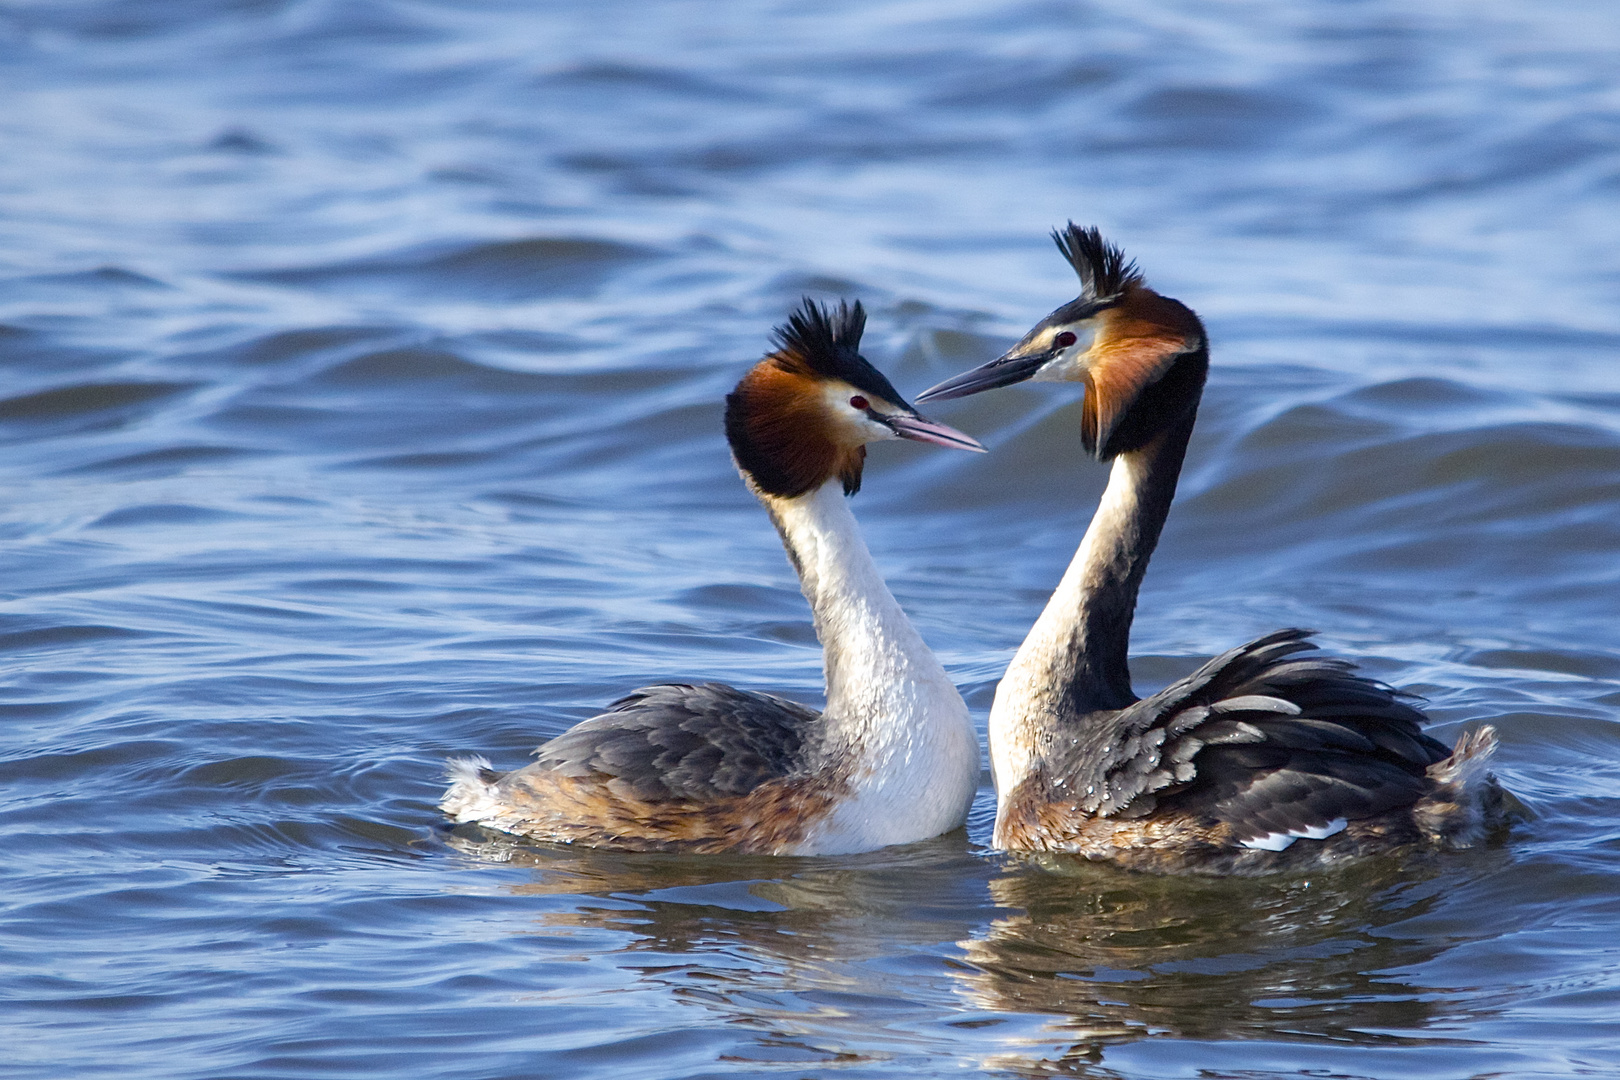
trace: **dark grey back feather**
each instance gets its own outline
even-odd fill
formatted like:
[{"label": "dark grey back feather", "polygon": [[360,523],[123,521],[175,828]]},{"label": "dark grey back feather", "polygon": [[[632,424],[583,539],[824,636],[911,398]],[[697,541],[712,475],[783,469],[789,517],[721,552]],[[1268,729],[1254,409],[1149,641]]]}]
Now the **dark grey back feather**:
[{"label": "dark grey back feather", "polygon": [[1450,754],[1447,747],[1420,731],[1425,718],[1389,687],[1357,675],[1346,660],[1297,654],[1313,650],[1308,631],[1289,629],[1267,635],[1212,659],[1188,677],[1118,712],[1104,711],[1082,717],[1072,738],[1049,749],[1046,775],[1065,778],[1055,796],[1075,799],[1082,810],[1103,816],[1138,817],[1173,801],[1177,809],[1234,825],[1238,840],[1325,826],[1339,818],[1356,819],[1412,803],[1427,790],[1426,768]]},{"label": "dark grey back feather", "polygon": [[616,778],[638,798],[648,802],[701,801],[746,795],[767,780],[797,775],[812,769],[819,746],[821,715],[811,708],[771,695],[740,690],[717,682],[698,685],[664,684],[642,688],[611,704],[605,712],[585,721],[537,749],[538,766],[572,777],[601,776]]}]

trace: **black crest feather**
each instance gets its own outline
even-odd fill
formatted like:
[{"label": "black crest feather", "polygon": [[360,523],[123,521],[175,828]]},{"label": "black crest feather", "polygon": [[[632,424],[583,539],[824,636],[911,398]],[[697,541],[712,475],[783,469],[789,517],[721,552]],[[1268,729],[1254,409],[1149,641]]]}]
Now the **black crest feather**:
[{"label": "black crest feather", "polygon": [[780,367],[808,375],[840,379],[861,390],[897,404],[906,404],[886,377],[859,354],[859,348],[866,321],[866,314],[861,303],[840,301],[836,309],[805,297],[784,325],[774,328],[773,335],[780,348],[775,359]]},{"label": "black crest feather", "polygon": [[1089,301],[1107,300],[1119,295],[1129,286],[1142,283],[1142,275],[1133,260],[1128,260],[1120,248],[1104,239],[1096,227],[1082,228],[1071,221],[1065,230],[1054,230],[1052,236],[1060,251],[1076,272],[1082,283],[1082,299]]}]

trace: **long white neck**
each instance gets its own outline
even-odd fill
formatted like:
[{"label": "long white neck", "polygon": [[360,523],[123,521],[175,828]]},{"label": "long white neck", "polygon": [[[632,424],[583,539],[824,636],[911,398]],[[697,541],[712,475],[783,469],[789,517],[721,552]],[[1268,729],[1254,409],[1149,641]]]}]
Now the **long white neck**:
[{"label": "long white neck", "polygon": [[1195,416],[1192,412],[1143,447],[1116,457],[1100,504],[1065,574],[1024,641],[998,687],[988,726],[991,766],[1000,803],[1037,766],[1041,747],[1056,737],[1074,736],[1088,723],[1106,723],[1114,712],[1134,702],[1127,662],[1130,633],[1139,587],[1169,511]]},{"label": "long white neck", "polygon": [[944,671],[892,595],[873,560],[839,482],[834,479],[807,496],[789,500],[769,499],[768,504],[813,612],[817,636],[823,646],[828,720],[856,734],[893,722],[897,699],[908,697],[905,687],[911,683],[944,684],[957,694]]},{"label": "long white neck", "polygon": [[956,826],[964,817],[978,783],[979,751],[967,709],[951,680],[890,593],[873,560],[836,479],[796,499],[765,498],[811,606],[817,635],[823,646],[827,704],[824,713],[829,748],[848,768],[857,792],[848,809],[829,827],[885,843],[921,839]]}]

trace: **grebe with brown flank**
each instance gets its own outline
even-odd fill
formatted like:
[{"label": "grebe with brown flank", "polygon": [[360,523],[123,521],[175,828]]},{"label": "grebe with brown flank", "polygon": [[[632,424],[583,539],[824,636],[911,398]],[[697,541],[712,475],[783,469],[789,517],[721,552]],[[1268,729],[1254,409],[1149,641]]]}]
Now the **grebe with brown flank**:
[{"label": "grebe with brown flank", "polygon": [[993,842],[1006,849],[1073,853],[1140,869],[1165,872],[1258,873],[1413,845],[1456,848],[1477,842],[1503,818],[1504,795],[1485,767],[1497,743],[1492,727],[1479,727],[1448,748],[1420,730],[1427,719],[1389,687],[1354,674],[1350,662],[1313,655],[1308,630],[1283,629],[1222,654],[1159,693],[1139,700],[1132,688],[1126,657],[1139,587],[1170,509],[1209,366],[1208,341],[1202,324],[1191,309],[1146,287],[1134,263],[1099,234],[1072,224],[1052,236],[1082,282],[1081,295],[1045,317],[1002,357],[925,390],[918,401],[952,399],[1027,380],[1077,382],[1084,386],[1080,433],[1087,452],[1113,464],[1105,493],[1067,571],[998,685],[989,721],[989,750],[998,803]]},{"label": "grebe with brown flank", "polygon": [[538,748],[536,763],[501,775],[478,757],[454,761],[442,809],[454,819],[541,840],[642,851],[727,852],[796,855],[851,853],[929,838],[962,825],[979,783],[979,747],[965,702],[890,593],[845,502],[861,485],[866,443],[899,438],[982,452],[973,438],[920,416],[858,351],[866,317],[860,303],[828,310],[807,299],[776,334],[778,347],[750,370],[726,399],[725,429],[737,467],[776,525],[810,606],[824,653],[826,708],[820,712],[785,699],[719,684],[667,684],[641,688]]}]

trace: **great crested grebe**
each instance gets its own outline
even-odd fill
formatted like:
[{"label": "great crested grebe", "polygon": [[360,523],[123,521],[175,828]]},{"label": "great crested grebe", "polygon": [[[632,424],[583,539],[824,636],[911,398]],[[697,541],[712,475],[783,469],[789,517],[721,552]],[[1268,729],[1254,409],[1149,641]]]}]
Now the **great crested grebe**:
[{"label": "great crested grebe", "polygon": [[900,609],[875,565],[844,497],[860,489],[866,443],[901,438],[983,452],[975,439],[920,416],[858,351],[866,317],[860,303],[826,310],[808,299],[775,334],[779,348],[753,367],[726,399],[725,428],[736,465],[775,523],[811,607],[824,654],[827,705],[821,713],[792,701],[714,683],[658,685],[639,689],[537,749],[537,762],[503,775],[491,772],[481,757],[454,761],[442,809],[454,819],[543,840],[643,851],[726,852],[805,855],[850,853],[929,838],[962,825],[979,782],[979,750],[969,713],[956,687]]},{"label": "great crested grebe", "polygon": [[1449,749],[1420,730],[1426,718],[1388,687],[1356,675],[1347,661],[1307,655],[1309,631],[1282,629],[1225,653],[1160,692],[1139,700],[1132,690],[1126,655],[1139,587],[1170,508],[1206,378],[1209,348],[1202,324],[1191,309],[1146,287],[1136,266],[1096,231],[1071,224],[1053,237],[1083,283],[1079,297],[1048,315],[1002,357],[929,388],[918,401],[951,399],[1027,380],[1080,382],[1085,386],[1080,429],[1086,451],[1112,464],[1108,487],[1067,571],[999,683],[989,721],[990,756],[998,803],[993,842],[1006,849],[1073,853],[1140,869],[1168,872],[1257,873],[1409,845],[1467,846],[1501,818],[1503,794],[1485,768],[1497,740],[1491,727],[1479,727]]}]

